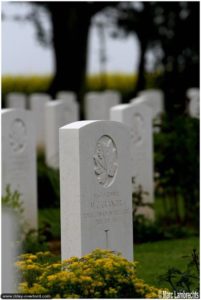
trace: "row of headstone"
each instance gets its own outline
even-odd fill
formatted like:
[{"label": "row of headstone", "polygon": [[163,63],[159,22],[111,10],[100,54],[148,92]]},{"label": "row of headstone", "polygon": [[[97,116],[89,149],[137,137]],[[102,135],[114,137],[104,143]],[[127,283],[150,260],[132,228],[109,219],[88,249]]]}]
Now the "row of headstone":
[{"label": "row of headstone", "polygon": [[[81,256],[97,248],[107,248],[120,252],[129,260],[133,259],[132,207],[132,192],[140,185],[146,193],[144,199],[145,203],[153,203],[153,193],[154,189],[153,180],[153,137],[152,122],[154,118],[159,118],[164,109],[162,96],[158,92],[158,99],[141,97],[129,104],[110,106],[110,121],[85,121],[73,123],[60,128],[60,179],[61,201],[61,235],[62,259],[75,255]],[[102,99],[95,94],[90,94],[87,101],[96,103]],[[137,211],[153,218],[153,211],[148,208]],[[66,182],[72,183],[67,186]],[[132,178],[134,183],[132,188]]]},{"label": "row of headstone", "polygon": [[28,104],[26,107],[26,98],[25,94],[15,93],[11,93],[7,95],[6,99],[6,103],[7,107],[19,109],[24,109],[28,106],[29,109],[33,112],[34,124],[36,132],[36,144],[37,150],[45,150],[45,154],[46,160],[47,165],[54,168],[58,168],[59,162],[58,154],[59,156],[58,145],[59,127],[72,122],[79,120],[79,108],[78,104],[76,100],[76,95],[72,92],[66,92],[62,91],[57,93],[57,98],[61,100],[52,101],[51,97],[47,94],[33,94],[29,96],[28,100]]},{"label": "row of headstone", "polygon": [[[61,211],[62,233],[62,258],[74,255],[83,255],[98,247],[111,249],[122,252],[125,257],[132,260],[133,254],[132,211],[132,198],[130,152],[130,140],[129,133],[126,127],[118,122],[104,121],[82,121],[69,124],[61,129],[60,152]],[[33,112],[17,109],[7,109],[2,111],[2,192],[4,196],[8,184],[12,192],[18,191],[23,204],[25,219],[31,228],[37,229],[36,171],[36,154]]]},{"label": "row of headstone", "polygon": [[[153,173],[152,126],[153,110],[142,101],[134,101],[136,102],[111,108],[111,119],[118,121],[83,121],[70,123],[60,129],[60,173],[61,195],[61,214],[62,258],[67,258],[73,255],[81,256],[98,247],[120,251],[127,259],[132,260],[133,256],[132,209],[132,178],[148,192],[147,201],[153,202]],[[36,156],[34,136],[34,113],[23,110],[3,110],[2,119],[2,125],[3,129],[2,140],[2,191],[5,191],[6,184],[19,191],[24,204],[26,217],[32,227],[37,228],[36,174]],[[58,145],[58,131],[62,124],[67,124],[67,101],[63,100],[51,101],[45,100],[40,102],[41,110],[37,109],[39,115],[44,108],[46,115],[45,121],[49,130],[54,134],[49,138],[46,130],[46,137],[50,142],[49,148],[53,148],[50,143]],[[59,152],[57,148],[50,155],[50,164],[54,165],[58,164],[58,155],[56,159],[54,154]],[[117,104],[121,101],[113,96],[113,104]],[[37,103],[39,99],[35,97]]]},{"label": "row of headstone", "polygon": [[[90,92],[85,95],[85,120],[109,120],[109,109],[113,106],[120,104],[121,100],[120,94],[117,91],[107,90],[103,92]],[[139,92],[137,100],[143,101],[152,109],[153,115],[153,119],[160,124],[160,119],[161,115],[164,111],[164,95],[161,90],[153,89],[150,89]],[[25,94],[21,93],[9,93],[6,98],[6,108],[30,108],[34,110],[38,108],[37,99],[41,98],[41,102],[45,102],[45,99],[49,101],[52,98],[47,94],[35,94],[31,95],[27,101]],[[186,96],[189,100],[188,111],[190,116],[195,117],[199,117],[199,88],[191,88],[187,90]],[[69,106],[72,105],[73,114],[77,117],[72,121],[79,120],[79,110],[77,101],[74,92],[61,91],[56,94],[56,99],[65,100],[69,103]],[[134,98],[131,102],[136,101]]]},{"label": "row of headstone", "polygon": [[[111,90],[107,90],[103,92],[90,92],[85,95],[85,119],[91,120],[109,120],[109,109],[113,106],[119,104],[121,101],[121,95],[116,91]],[[52,99],[48,94],[34,94],[30,95],[28,99],[25,94],[19,93],[9,93],[6,98],[6,108],[17,108],[24,109],[29,108],[34,111],[38,115],[42,114],[44,110],[44,105]],[[56,94],[56,99],[65,101],[68,103],[69,109],[72,113],[72,121],[79,120],[79,109],[78,104],[76,101],[76,97],[75,93],[66,91],[61,91]],[[39,125],[41,126],[41,119],[42,118],[38,117],[39,121]]]}]

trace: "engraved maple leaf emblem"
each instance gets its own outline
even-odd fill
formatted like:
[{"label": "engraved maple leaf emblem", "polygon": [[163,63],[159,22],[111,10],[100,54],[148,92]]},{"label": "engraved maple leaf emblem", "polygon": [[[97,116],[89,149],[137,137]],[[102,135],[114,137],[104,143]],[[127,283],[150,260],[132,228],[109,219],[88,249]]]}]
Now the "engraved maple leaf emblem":
[{"label": "engraved maple leaf emblem", "polygon": [[97,176],[98,182],[106,187],[109,186],[113,179],[116,173],[117,169],[118,166],[116,161],[117,159],[117,152],[116,148],[112,139],[106,136],[103,136],[99,141],[97,145],[96,151],[93,157],[95,166],[94,169],[95,173]]}]

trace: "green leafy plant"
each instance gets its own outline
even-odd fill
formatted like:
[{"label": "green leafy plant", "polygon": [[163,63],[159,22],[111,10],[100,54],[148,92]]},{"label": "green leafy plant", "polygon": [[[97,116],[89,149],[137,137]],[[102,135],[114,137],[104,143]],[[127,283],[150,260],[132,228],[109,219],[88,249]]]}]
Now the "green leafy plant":
[{"label": "green leafy plant", "polygon": [[20,249],[24,252],[30,252],[34,253],[40,251],[49,250],[47,242],[46,244],[46,239],[42,231],[44,230],[40,229],[39,230],[39,231],[31,229],[26,230],[29,228],[27,224],[24,219],[23,212],[24,212],[23,203],[20,199],[20,194],[17,190],[12,192],[10,187],[9,184],[6,188],[4,195],[2,198],[2,203],[3,207],[8,208],[17,215],[17,217],[19,221],[20,230],[19,231],[20,233],[18,237],[18,242],[20,241],[22,244],[22,249]]},{"label": "green leafy plant", "polygon": [[175,267],[169,268],[167,272],[159,277],[159,280],[163,281],[168,282],[172,291],[179,292],[184,292],[182,291],[189,292],[195,291],[199,292],[199,258],[196,249],[193,249],[193,250],[190,256],[186,256],[182,258],[190,258],[190,259],[185,270],[183,271],[182,271]]},{"label": "green leafy plant", "polygon": [[[170,221],[179,223],[188,224],[192,224],[197,227],[199,223],[199,214],[197,213],[199,210],[199,122],[197,119],[186,116],[180,116],[172,119],[164,114],[162,122],[161,132],[154,135],[154,144],[155,156],[154,161],[155,167],[155,171],[157,175],[156,179],[156,192],[163,200],[165,212],[165,216],[173,215],[175,219]],[[183,203],[182,210],[180,203],[182,199]]]},{"label": "green leafy plant", "polygon": [[134,242],[146,242],[161,239],[163,236],[161,232],[160,227],[158,228],[154,221],[145,217],[142,213],[139,213],[139,208],[146,207],[150,208],[148,209],[153,209],[153,205],[145,201],[145,196],[149,194],[147,192],[143,190],[142,186],[140,185],[136,187],[135,184],[135,179],[133,179],[134,189],[134,191],[132,195],[133,209],[133,224]]},{"label": "green leafy plant", "polygon": [[133,193],[133,224],[134,242],[137,243],[151,242],[156,241],[177,238],[181,238],[190,236],[197,235],[197,231],[192,228],[188,228],[187,226],[183,227],[175,223],[165,223],[162,218],[158,216],[154,219],[147,218],[145,215],[138,213],[138,209],[143,207],[147,207],[151,209],[155,208],[156,212],[156,203],[152,204],[148,203],[144,200],[145,197],[148,193],[143,190],[141,186],[138,186]]},{"label": "green leafy plant", "polygon": [[61,262],[48,252],[44,253],[40,252],[34,255],[32,254],[24,254],[16,264],[21,271],[22,275],[22,282],[20,283],[19,290],[20,293],[35,294],[48,294],[55,298],[157,298],[160,290],[154,287],[149,286],[141,280],[137,278],[135,269],[136,263],[130,262],[117,253],[107,250],[96,249],[92,252],[80,258],[74,257]]},{"label": "green leafy plant", "polygon": [[20,199],[20,193],[17,191],[13,191],[12,193],[10,185],[7,185],[6,188],[4,195],[2,197],[2,205],[3,205],[10,208],[15,212],[21,216],[24,210],[22,201]]},{"label": "green leafy plant", "polygon": [[42,234],[40,230],[38,231],[31,229],[33,230],[30,230],[26,233],[24,238],[22,244],[23,253],[36,253],[40,251],[46,251],[50,249],[46,240],[46,237]]}]

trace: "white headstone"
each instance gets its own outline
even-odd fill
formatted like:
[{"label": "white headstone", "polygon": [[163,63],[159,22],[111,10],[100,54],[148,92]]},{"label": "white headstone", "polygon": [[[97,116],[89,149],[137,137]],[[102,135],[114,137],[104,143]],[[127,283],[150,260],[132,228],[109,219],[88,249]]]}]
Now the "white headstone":
[{"label": "white headstone", "polygon": [[[144,196],[144,202],[153,203],[154,184],[153,179],[153,145],[152,122],[152,111],[146,104],[136,101],[136,103],[130,104],[124,104],[113,107],[110,111],[110,116],[111,120],[121,122],[126,125],[127,125],[130,130],[131,142],[131,165],[133,181],[134,182],[133,191],[136,191],[136,189],[140,184],[143,190],[149,194]],[[151,210],[142,208],[144,209],[138,210],[138,212],[142,212],[147,211],[148,216],[152,217]]]},{"label": "white headstone", "polygon": [[6,95],[5,102],[6,102],[5,104],[7,108],[14,108],[25,109],[26,107],[26,95],[22,93],[17,93],[17,92],[15,93],[10,93]]},{"label": "white headstone", "polygon": [[72,122],[78,121],[79,119],[79,106],[76,99],[76,95],[74,92],[66,91],[61,91],[57,93],[56,98],[56,99],[60,99],[66,101],[66,109],[67,118],[69,121],[69,123]]},{"label": "white headstone", "polygon": [[129,151],[130,143],[128,130],[124,125],[117,122],[107,121],[79,121],[60,128],[60,178],[61,200],[61,234],[62,260],[74,256],[81,256],[97,248],[108,249],[121,252],[128,260],[133,260],[133,243],[132,220],[132,190],[130,166],[130,155]]},{"label": "white headstone", "polygon": [[87,120],[109,120],[109,112],[111,107],[115,105],[118,105],[121,101],[121,97],[119,93],[117,91],[107,90],[108,91],[100,92],[90,92],[85,95],[85,115]]},{"label": "white headstone", "polygon": [[31,94],[29,98],[29,102],[31,111],[33,111],[34,115],[36,130],[36,144],[38,149],[44,149],[45,145],[45,104],[52,99],[51,98],[48,94]]},{"label": "white headstone", "polygon": [[71,111],[68,109],[71,105],[66,101],[64,100],[53,100],[55,101],[50,101],[46,103],[45,108],[45,133],[46,131],[45,140],[45,152],[46,164],[50,167],[54,168],[55,169],[59,169],[59,128],[67,124],[72,122],[72,117],[73,117],[69,112]]},{"label": "white headstone", "polygon": [[5,195],[6,187],[9,185],[12,192],[17,191],[20,193],[20,199],[23,203],[24,213],[25,220],[31,228],[37,228],[37,194],[36,171],[36,156],[35,133],[34,121],[32,112],[18,109],[6,109],[2,111],[2,194]]},{"label": "white headstone", "polygon": [[147,105],[152,109],[152,116],[153,120],[156,125],[160,125],[161,121],[161,116],[163,112],[164,114],[164,94],[161,90],[153,89],[154,90],[150,89],[139,92],[138,95],[140,97],[135,98],[131,100],[131,103],[135,103],[137,101],[143,102]]},{"label": "white headstone", "polygon": [[189,89],[188,89],[186,94],[189,100],[188,111],[190,116],[195,118],[199,118],[200,112],[199,113],[200,105],[200,90],[197,88],[191,88]]},{"label": "white headstone", "polygon": [[6,294],[17,293],[17,289],[19,282],[16,271],[15,262],[17,261],[17,257],[20,253],[21,249],[20,250],[19,235],[19,215],[18,217],[14,214],[12,210],[7,208],[3,208],[1,216],[1,246],[2,244],[1,251],[1,293]]}]

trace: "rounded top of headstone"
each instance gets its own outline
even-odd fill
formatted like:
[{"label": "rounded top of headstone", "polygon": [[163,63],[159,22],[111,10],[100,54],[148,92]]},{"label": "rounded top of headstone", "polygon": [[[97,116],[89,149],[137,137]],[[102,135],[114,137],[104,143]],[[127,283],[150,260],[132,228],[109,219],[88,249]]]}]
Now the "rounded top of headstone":
[{"label": "rounded top of headstone", "polygon": [[12,113],[24,114],[28,113],[32,114],[32,112],[30,112],[22,108],[5,108],[1,110],[1,114]]},{"label": "rounded top of headstone", "polygon": [[130,104],[118,104],[120,105],[116,105],[112,107],[111,108],[112,111],[119,111],[120,110],[121,111],[129,108],[130,106]]},{"label": "rounded top of headstone", "polygon": [[107,126],[108,125],[112,125],[113,123],[113,126],[117,126],[126,128],[126,126],[125,125],[121,123],[116,121],[102,120],[87,120],[85,121],[81,121],[73,122],[62,127],[60,127],[60,130],[71,129],[80,129],[87,126],[92,124],[93,122],[94,124],[96,123],[101,126],[103,124]]},{"label": "rounded top of headstone", "polygon": [[199,88],[189,88],[186,93],[187,97],[190,98],[197,97],[199,94]]},{"label": "rounded top of headstone", "polygon": [[138,96],[136,97],[131,99],[130,102],[132,104],[139,102],[140,102],[144,101],[144,97],[142,96]]},{"label": "rounded top of headstone", "polygon": [[55,100],[48,101],[45,105],[49,107],[55,107],[61,105],[65,104],[64,103],[64,101],[60,99],[53,99]]}]

